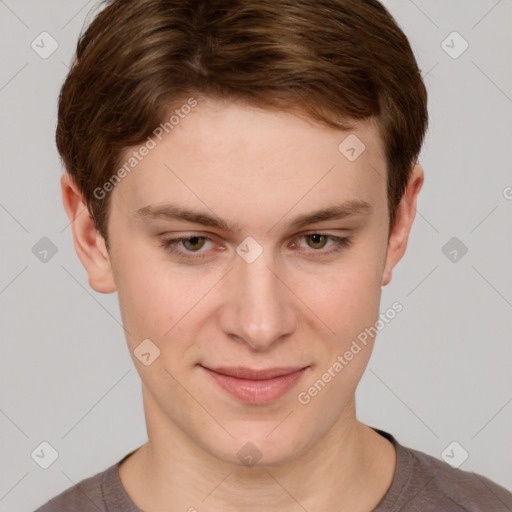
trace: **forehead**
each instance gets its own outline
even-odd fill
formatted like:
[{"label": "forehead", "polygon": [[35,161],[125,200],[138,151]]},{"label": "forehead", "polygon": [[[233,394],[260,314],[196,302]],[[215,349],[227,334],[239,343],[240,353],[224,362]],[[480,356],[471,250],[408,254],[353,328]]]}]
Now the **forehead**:
[{"label": "forehead", "polygon": [[[385,202],[386,180],[386,168],[381,138],[377,127],[372,121],[354,122],[354,130],[347,132],[320,125],[290,112],[267,110],[243,104],[203,100],[160,140],[154,138],[156,144],[119,185],[113,195],[123,195],[130,212],[148,206],[180,201],[182,205],[193,205],[228,214],[237,211],[243,217],[253,211],[264,217],[266,211],[273,215],[297,207],[296,212],[326,203],[338,204],[345,200],[361,200],[373,204]],[[126,159],[140,146],[125,152]]]},{"label": "forehead", "polygon": [[[182,154],[211,167],[224,165],[226,159],[229,165],[241,160],[244,164],[240,170],[242,175],[246,169],[265,166],[281,171],[279,175],[284,176],[287,171],[293,173],[293,169],[278,165],[283,161],[287,163],[306,164],[311,160],[323,162],[330,159],[333,163],[355,162],[359,154],[372,158],[379,160],[383,157],[382,142],[378,128],[372,120],[362,121],[350,121],[355,128],[349,132],[337,130],[306,118],[305,114],[299,114],[286,111],[267,110],[238,102],[216,101],[205,99],[192,111],[165,137],[168,147],[179,146]],[[345,167],[357,167],[356,163]],[[347,144],[341,144],[348,137]],[[173,155],[178,159],[180,155]]]}]

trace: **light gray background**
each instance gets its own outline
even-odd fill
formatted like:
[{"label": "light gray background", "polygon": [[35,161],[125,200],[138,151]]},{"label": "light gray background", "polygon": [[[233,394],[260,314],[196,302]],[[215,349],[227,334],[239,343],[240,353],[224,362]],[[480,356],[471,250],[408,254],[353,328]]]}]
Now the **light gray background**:
[{"label": "light gray background", "polygon": [[[512,0],[389,0],[385,2],[410,39],[429,91],[430,127],[420,161],[427,175],[406,255],[395,269],[392,283],[383,289],[382,313],[397,299],[405,308],[378,336],[376,347],[357,392],[359,419],[394,434],[400,442],[438,457],[451,441],[457,441],[470,455],[460,468],[477,472],[512,490],[512,335],[512,201],[510,151],[512,140],[512,32]],[[74,0],[0,0],[1,65],[0,69],[1,147],[0,225],[2,234],[0,269],[1,356],[0,361],[0,511],[30,511],[73,484],[106,468],[146,440],[139,378],[126,349],[116,295],[101,295],[89,289],[86,274],[74,252],[69,226],[61,203],[59,181],[61,168],[54,142],[58,93],[66,75],[79,32],[97,3]],[[30,46],[42,31],[48,31],[60,46],[48,59],[42,59]],[[45,471],[30,456],[43,440],[58,451],[58,459]],[[440,45],[455,30],[469,43],[469,48],[455,60]],[[44,264],[32,253],[32,246],[46,236],[57,246],[57,253]],[[467,246],[468,252],[455,263],[442,253],[442,246],[455,236]]]}]

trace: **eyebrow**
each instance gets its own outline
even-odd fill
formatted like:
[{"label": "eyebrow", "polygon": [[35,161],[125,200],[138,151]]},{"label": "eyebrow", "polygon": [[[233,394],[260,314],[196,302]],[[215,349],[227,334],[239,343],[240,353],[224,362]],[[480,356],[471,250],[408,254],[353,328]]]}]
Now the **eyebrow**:
[{"label": "eyebrow", "polygon": [[[135,215],[135,220],[151,220],[156,219],[185,221],[202,225],[218,229],[227,232],[239,233],[243,230],[240,225],[236,223],[231,223],[217,216],[202,212],[192,210],[173,204],[167,204],[163,205],[149,205],[136,210]],[[338,220],[357,215],[371,213],[373,209],[370,203],[362,200],[351,200],[341,204],[332,206],[319,210],[300,215],[291,220],[286,226],[293,229],[299,229],[308,225],[329,220]]]}]

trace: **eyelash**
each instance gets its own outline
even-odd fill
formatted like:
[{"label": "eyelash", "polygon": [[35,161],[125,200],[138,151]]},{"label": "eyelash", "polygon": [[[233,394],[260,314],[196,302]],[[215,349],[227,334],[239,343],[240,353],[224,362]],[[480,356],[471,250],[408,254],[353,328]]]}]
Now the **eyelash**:
[{"label": "eyelash", "polygon": [[[186,250],[182,251],[177,249],[177,245],[181,242],[193,238],[205,239],[207,241],[212,241],[210,237],[206,236],[192,235],[176,238],[167,238],[162,240],[160,245],[168,252],[177,254],[185,259],[200,259],[205,258],[205,251],[190,251]],[[324,236],[333,241],[334,243],[329,250],[317,249],[309,249],[313,252],[320,253],[320,256],[324,256],[334,254],[353,244],[353,237],[340,237],[321,232],[311,232],[302,235],[297,238],[301,238],[316,235]],[[191,256],[187,254],[194,254]]]}]

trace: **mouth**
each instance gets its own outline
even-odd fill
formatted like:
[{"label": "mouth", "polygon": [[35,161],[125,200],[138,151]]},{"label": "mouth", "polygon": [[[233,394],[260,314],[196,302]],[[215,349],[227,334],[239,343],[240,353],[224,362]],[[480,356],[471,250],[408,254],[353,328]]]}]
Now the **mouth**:
[{"label": "mouth", "polygon": [[309,366],[303,367],[280,367],[264,369],[254,369],[243,367],[220,367],[210,368],[200,365],[201,368],[217,383],[219,387],[237,399],[245,403],[257,405],[267,404],[275,401],[279,399],[298,383]]}]

